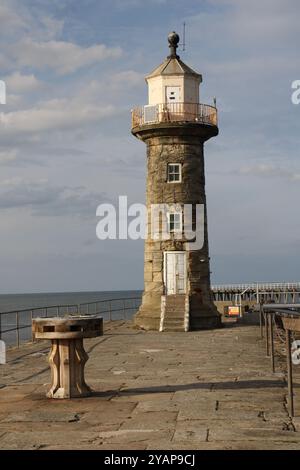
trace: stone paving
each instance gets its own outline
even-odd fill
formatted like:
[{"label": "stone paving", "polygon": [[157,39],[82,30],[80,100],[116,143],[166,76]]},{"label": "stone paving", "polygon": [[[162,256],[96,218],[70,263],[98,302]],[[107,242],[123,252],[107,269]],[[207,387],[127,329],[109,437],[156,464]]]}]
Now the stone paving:
[{"label": "stone paving", "polygon": [[[103,337],[85,341],[85,347],[90,356],[86,369],[86,380],[94,390],[93,396],[85,399],[57,400],[46,399],[45,394],[50,380],[47,356],[49,346],[46,341],[28,345],[18,350],[13,348],[8,355],[8,363],[0,368],[0,449],[183,449],[300,449],[300,418],[289,419],[286,403],[285,360],[277,360],[277,374],[271,374],[269,359],[265,357],[264,343],[259,339],[259,327],[249,324],[227,324],[223,329],[182,333],[169,333],[147,332],[134,329],[129,322],[112,322],[105,325],[105,333]],[[295,415],[300,417],[300,393],[298,400],[296,392]],[[300,381],[298,371],[295,380],[297,386]]]}]

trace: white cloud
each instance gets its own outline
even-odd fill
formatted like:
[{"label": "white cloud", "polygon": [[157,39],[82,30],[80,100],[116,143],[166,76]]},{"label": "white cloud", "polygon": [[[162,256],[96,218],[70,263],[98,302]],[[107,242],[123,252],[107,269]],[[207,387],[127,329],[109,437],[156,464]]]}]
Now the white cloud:
[{"label": "white cloud", "polygon": [[13,162],[17,159],[17,155],[18,153],[16,149],[9,149],[11,150],[1,151],[0,152],[0,164],[4,164]]},{"label": "white cloud", "polygon": [[32,215],[39,216],[71,216],[87,218],[95,217],[97,205],[104,200],[108,201],[107,196],[103,193],[97,193],[89,190],[82,186],[73,187],[53,184],[44,178],[33,180],[20,177],[14,177],[0,182],[0,209],[14,209],[27,208],[31,211]]},{"label": "white cloud", "polygon": [[138,86],[143,85],[144,87],[144,78],[145,74],[142,74],[137,72],[133,70],[125,70],[121,72],[118,72],[120,73],[114,75],[112,79],[112,85],[115,86],[122,87],[124,90],[124,85],[127,87]]},{"label": "white cloud", "polygon": [[54,39],[60,36],[62,33],[64,25],[64,21],[62,20],[58,20],[54,18],[47,16],[43,16],[40,21],[41,25],[40,27],[41,31],[40,30],[39,36],[44,39],[42,40],[48,39],[46,40]]},{"label": "white cloud", "polygon": [[90,103],[85,103],[77,99],[70,100],[64,99],[58,99],[41,103],[39,106],[19,111],[4,113],[0,114],[0,135],[15,135],[21,133],[37,133],[52,130],[61,130],[73,128],[78,126],[82,126],[112,115],[115,113],[115,109],[112,105],[102,106]]},{"label": "white cloud", "polygon": [[[250,1],[230,0],[221,1],[217,0],[218,3],[224,3],[232,7],[230,10],[230,14],[233,20],[232,24],[236,34],[243,37],[247,37],[258,43],[259,39],[264,42],[276,37],[276,39],[292,35],[299,30],[298,18],[299,10],[299,4],[298,0],[254,0]],[[217,1],[213,0],[215,4]]]},{"label": "white cloud", "polygon": [[[129,8],[135,8],[144,7],[145,5],[145,1],[143,0],[115,0],[116,4],[117,7],[123,10]],[[155,5],[161,5],[165,4],[168,0],[147,0],[149,4],[151,3]]]},{"label": "white cloud", "polygon": [[64,20],[55,18],[44,13],[44,10],[41,5],[38,14],[32,15],[27,6],[20,0],[1,0],[0,11],[0,21],[1,27],[0,34],[5,39],[10,36],[17,38],[21,33],[21,35],[25,34],[35,38],[35,39],[48,40],[54,39],[61,35],[64,27]]},{"label": "white cloud", "polygon": [[258,176],[272,178],[282,178],[287,179],[291,181],[300,181],[300,171],[295,171],[278,167],[268,164],[259,164],[249,167],[244,167],[240,169],[239,174],[244,175]]},{"label": "white cloud", "polygon": [[49,68],[54,70],[60,75],[71,73],[81,68],[89,66],[93,64],[109,58],[114,59],[119,58],[122,53],[121,48],[117,47],[110,48],[103,44],[97,44],[86,48],[69,42],[59,41],[38,42],[28,38],[10,47],[10,53],[19,67],[32,67],[38,69],[45,69]]},{"label": "white cloud", "polygon": [[24,21],[20,15],[14,10],[8,6],[8,5],[5,1],[0,7],[0,16],[1,32],[4,33],[10,32],[14,29],[17,28],[24,27],[26,23]]},{"label": "white cloud", "polygon": [[18,71],[5,78],[6,83],[8,92],[18,93],[29,92],[37,89],[41,87],[41,83],[33,74],[29,75],[23,75]]}]

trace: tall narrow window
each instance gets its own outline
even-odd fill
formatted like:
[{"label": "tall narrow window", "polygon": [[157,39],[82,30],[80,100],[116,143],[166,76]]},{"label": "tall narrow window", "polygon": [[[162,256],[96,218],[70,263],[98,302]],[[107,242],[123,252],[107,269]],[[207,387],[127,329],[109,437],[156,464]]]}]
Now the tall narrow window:
[{"label": "tall narrow window", "polygon": [[176,183],[177,182],[181,182],[181,164],[175,163],[170,163],[169,165],[168,163],[167,177],[167,181],[170,182]]},{"label": "tall narrow window", "polygon": [[168,216],[168,232],[171,233],[181,233],[182,231],[182,213],[180,212],[175,212],[173,213],[169,213]]}]

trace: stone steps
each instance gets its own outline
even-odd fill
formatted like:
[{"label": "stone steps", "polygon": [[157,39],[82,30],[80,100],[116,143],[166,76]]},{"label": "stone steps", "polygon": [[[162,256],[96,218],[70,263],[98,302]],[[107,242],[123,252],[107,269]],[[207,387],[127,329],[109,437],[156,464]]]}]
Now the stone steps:
[{"label": "stone steps", "polygon": [[163,325],[163,331],[184,331],[185,304],[185,295],[173,295],[171,296],[167,296],[166,299],[165,311]]},{"label": "stone steps", "polygon": [[180,326],[176,327],[178,326],[170,326],[169,328],[169,326],[165,328],[164,327],[163,331],[172,332],[185,332],[184,327]]},{"label": "stone steps", "polygon": [[164,327],[179,326],[181,327],[182,325],[182,319],[169,319],[164,322]]}]

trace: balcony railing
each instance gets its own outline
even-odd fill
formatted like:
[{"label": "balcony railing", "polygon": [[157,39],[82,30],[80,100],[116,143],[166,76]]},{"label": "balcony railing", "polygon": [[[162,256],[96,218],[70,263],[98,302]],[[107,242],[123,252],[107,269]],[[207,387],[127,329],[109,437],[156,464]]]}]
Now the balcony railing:
[{"label": "balcony railing", "polygon": [[148,105],[141,107],[137,107],[132,110],[132,128],[143,125],[170,122],[193,122],[213,126],[217,126],[218,122],[217,113],[217,108],[209,105],[196,103],[162,103],[164,104]]}]

